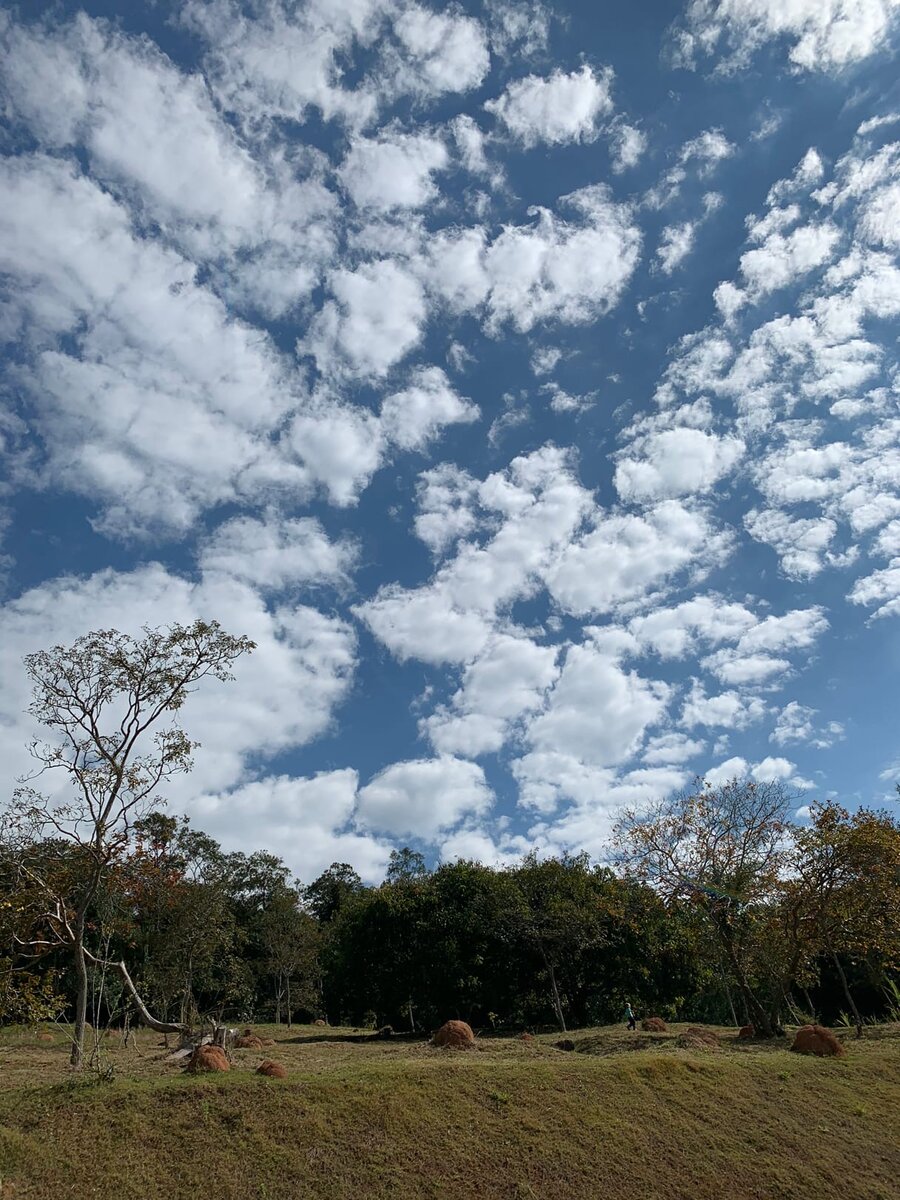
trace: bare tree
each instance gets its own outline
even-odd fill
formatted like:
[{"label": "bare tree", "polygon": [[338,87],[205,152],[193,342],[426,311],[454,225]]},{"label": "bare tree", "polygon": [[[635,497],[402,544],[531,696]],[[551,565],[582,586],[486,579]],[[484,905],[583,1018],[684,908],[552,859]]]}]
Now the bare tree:
[{"label": "bare tree", "polygon": [[[40,766],[20,784],[4,817],[5,835],[18,846],[18,866],[23,886],[36,905],[29,947],[35,954],[65,947],[71,954],[77,982],[72,1064],[80,1067],[83,1060],[88,990],[88,963],[102,961],[85,945],[89,913],[108,870],[126,850],[131,825],[161,803],[157,790],[169,779],[192,769],[192,744],[175,718],[196,684],[206,676],[227,681],[234,660],[256,648],[248,638],[229,635],[215,622],[196,621],[190,627],[176,624],[164,629],[144,628],[139,639],[115,630],[95,630],[72,643],[29,655],[23,661],[34,688],[29,713],[51,732],[48,741],[35,741],[29,749]],[[153,1019],[137,992],[124,962],[114,964],[146,1023],[162,1032],[181,1032],[183,1028]],[[47,869],[47,855],[31,852],[48,837],[70,847],[64,870]],[[55,772],[67,776],[67,785],[49,797],[34,786],[39,778]]]},{"label": "bare tree", "polygon": [[685,898],[703,917],[734,980],[752,1022],[761,1036],[770,1036],[777,1031],[777,1017],[761,997],[751,978],[751,964],[759,959],[757,943],[763,926],[758,917],[778,895],[787,869],[790,840],[787,816],[791,798],[779,782],[764,783],[736,778],[715,788],[698,779],[695,791],[678,793],[647,810],[625,812],[616,829],[622,863],[657,889],[665,898]]}]

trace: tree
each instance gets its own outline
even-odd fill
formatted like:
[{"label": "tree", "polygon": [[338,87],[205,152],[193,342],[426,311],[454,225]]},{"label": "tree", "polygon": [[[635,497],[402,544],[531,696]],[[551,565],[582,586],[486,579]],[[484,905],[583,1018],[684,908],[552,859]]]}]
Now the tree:
[{"label": "tree", "polygon": [[852,960],[876,958],[889,969],[900,963],[900,827],[889,814],[862,809],[852,814],[833,802],[814,807],[810,826],[797,832],[789,904],[793,927],[803,931],[806,955],[825,954],[833,961],[845,999],[855,1020],[857,1036],[861,1036],[863,1021],[847,979],[841,958],[845,955]]},{"label": "tree", "polygon": [[777,899],[789,864],[789,829],[787,817],[791,799],[779,782],[766,783],[736,778],[715,788],[700,780],[695,791],[676,794],[644,812],[627,811],[616,826],[617,841],[624,866],[658,890],[668,900],[684,899],[703,917],[742,998],[750,1019],[761,1036],[772,1036],[778,1029],[777,1007],[781,1000],[780,991],[768,996],[752,978],[752,960],[762,941],[767,906]]},{"label": "tree", "polygon": [[407,846],[399,850],[393,849],[390,854],[386,877],[387,883],[394,883],[404,880],[408,881],[424,877],[427,873],[426,863],[422,854],[414,851]]},{"label": "tree", "polygon": [[606,919],[610,914],[608,900],[600,886],[602,876],[591,870],[587,854],[540,860],[532,852],[512,873],[514,903],[510,906],[509,915],[513,931],[537,957],[547,977],[555,1016],[562,1032],[566,1032],[564,995],[560,989],[560,973],[566,971],[571,1001],[583,1012],[584,970],[585,952],[602,944],[606,935]]},{"label": "tree", "polygon": [[[255,648],[248,638],[229,635],[215,622],[196,621],[190,626],[175,624],[165,629],[144,628],[139,639],[115,630],[94,631],[71,644],[28,655],[24,661],[33,689],[29,713],[50,731],[50,740],[33,742],[31,752],[39,765],[35,773],[21,783],[6,814],[7,835],[17,841],[21,853],[19,867],[23,880],[41,896],[42,908],[36,915],[43,931],[31,941],[36,952],[62,946],[70,952],[77,980],[72,1065],[83,1062],[88,990],[88,961],[99,961],[86,945],[88,914],[108,870],[126,851],[131,826],[159,805],[158,788],[168,780],[191,769],[193,744],[175,719],[195,684],[207,676],[227,681],[234,660]],[[73,845],[78,868],[62,891],[29,851],[49,834]],[[45,795],[32,786],[37,778],[54,773],[63,775],[65,796]],[[123,961],[116,965],[145,1020],[160,1028],[143,1005]]]},{"label": "tree", "polygon": [[317,920],[324,924],[330,923],[339,913],[349,899],[363,890],[363,884],[359,874],[347,863],[333,863],[319,877],[304,889],[304,901],[308,909]]}]

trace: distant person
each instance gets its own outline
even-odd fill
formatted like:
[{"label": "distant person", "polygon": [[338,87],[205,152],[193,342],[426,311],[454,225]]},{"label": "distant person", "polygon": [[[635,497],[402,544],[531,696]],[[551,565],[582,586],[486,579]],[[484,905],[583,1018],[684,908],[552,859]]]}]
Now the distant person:
[{"label": "distant person", "polygon": [[629,1030],[636,1030],[636,1018],[630,1003],[626,1003],[625,1013],[627,1022],[627,1026]]}]

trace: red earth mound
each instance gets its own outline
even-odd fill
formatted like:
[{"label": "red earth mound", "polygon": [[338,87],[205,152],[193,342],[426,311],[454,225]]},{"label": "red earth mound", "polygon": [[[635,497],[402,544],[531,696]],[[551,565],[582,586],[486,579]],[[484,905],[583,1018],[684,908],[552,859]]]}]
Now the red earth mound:
[{"label": "red earth mound", "polygon": [[522,1032],[519,1036],[519,1040],[527,1042],[534,1042],[534,1035],[528,1032]]},{"label": "red earth mound", "polygon": [[747,1040],[755,1037],[755,1028],[753,1024],[749,1024],[740,1028],[736,1037],[740,1040]]},{"label": "red earth mound", "polygon": [[188,1064],[187,1070],[192,1073],[230,1071],[230,1066],[223,1050],[217,1046],[206,1044],[197,1047],[194,1051]]},{"label": "red earth mound", "polygon": [[257,1069],[256,1073],[272,1078],[277,1078],[281,1079],[287,1077],[287,1072],[283,1065],[273,1060],[265,1060]]},{"label": "red earth mound", "polygon": [[844,1046],[834,1034],[828,1029],[819,1025],[807,1025],[798,1029],[791,1050],[798,1053],[823,1057],[830,1056],[841,1056],[846,1053]]},{"label": "red earth mound", "polygon": [[457,1020],[449,1020],[434,1035],[432,1041],[436,1047],[464,1049],[474,1045],[475,1037],[471,1027],[465,1022]]},{"label": "red earth mound", "polygon": [[654,1032],[667,1032],[667,1027],[666,1022],[662,1019],[658,1017],[650,1017],[642,1020],[641,1027],[643,1031]]}]

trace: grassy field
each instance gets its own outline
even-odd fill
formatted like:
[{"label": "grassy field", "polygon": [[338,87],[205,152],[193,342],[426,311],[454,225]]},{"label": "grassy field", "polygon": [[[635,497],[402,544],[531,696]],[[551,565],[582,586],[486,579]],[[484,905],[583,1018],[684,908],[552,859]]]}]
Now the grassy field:
[{"label": "grassy field", "polygon": [[[741,1044],[726,1030],[719,1050],[682,1050],[674,1044],[681,1026],[659,1036],[606,1028],[574,1032],[576,1053],[558,1051],[549,1035],[526,1044],[516,1039],[482,1038],[472,1051],[440,1051],[421,1042],[340,1040],[354,1030],[257,1028],[278,1043],[264,1051],[235,1051],[229,1074],[193,1078],[165,1059],[159,1037],[143,1031],[128,1049],[107,1037],[103,1057],[111,1078],[71,1075],[63,1030],[54,1031],[55,1041],[40,1040],[37,1031],[0,1029],[0,1197],[8,1198],[107,1197],[119,1200],[200,1197],[210,1200],[364,1200],[428,1198],[589,1198],[593,1200],[857,1200],[896,1200],[900,1195],[900,1026],[871,1029],[862,1043],[849,1040],[846,1058],[824,1061],[789,1054],[786,1045]],[[253,1073],[266,1056],[287,1067],[288,1080],[268,1080]]]}]

